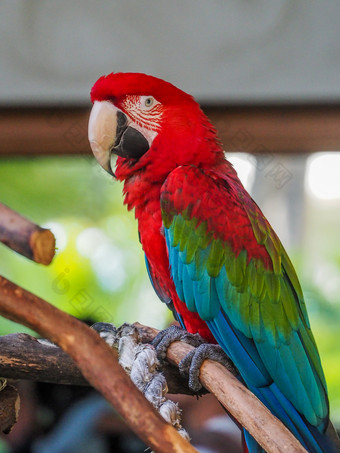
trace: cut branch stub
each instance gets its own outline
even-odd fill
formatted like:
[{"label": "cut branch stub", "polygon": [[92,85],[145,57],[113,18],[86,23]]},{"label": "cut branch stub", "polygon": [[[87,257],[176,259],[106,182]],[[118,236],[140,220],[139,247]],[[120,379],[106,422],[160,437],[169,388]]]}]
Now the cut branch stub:
[{"label": "cut branch stub", "polygon": [[17,421],[19,412],[20,404],[20,398],[17,389],[11,385],[8,385],[0,391],[0,431],[6,434],[10,432],[12,428]]},{"label": "cut branch stub", "polygon": [[53,234],[50,230],[42,228],[19,214],[8,207],[0,203],[0,241],[11,249],[28,258],[38,263],[46,265],[50,264],[55,254],[55,238]]}]

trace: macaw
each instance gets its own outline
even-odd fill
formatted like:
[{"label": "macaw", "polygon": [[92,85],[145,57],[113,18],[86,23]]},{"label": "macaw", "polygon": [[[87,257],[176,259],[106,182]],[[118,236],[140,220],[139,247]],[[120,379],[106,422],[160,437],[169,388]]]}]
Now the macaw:
[{"label": "macaw", "polygon": [[[214,128],[193,97],[167,82],[152,76],[138,73],[112,73],[98,79],[91,91],[92,109],[89,121],[89,140],[94,155],[102,167],[124,184],[124,202],[129,210],[134,209],[138,224],[139,238],[145,254],[147,269],[154,288],[160,299],[173,309],[176,318],[189,333],[197,333],[209,343],[219,344],[237,368],[243,382],[291,431],[310,453],[327,453],[338,451],[333,440],[333,428],[329,420],[329,407],[326,384],[316,344],[310,326],[302,291],[293,266],[278,237],[257,205],[244,188],[231,164],[227,161],[220,141]],[[264,451],[248,433],[244,431],[245,451],[256,453]],[[113,171],[111,161],[112,154],[118,157]]]}]

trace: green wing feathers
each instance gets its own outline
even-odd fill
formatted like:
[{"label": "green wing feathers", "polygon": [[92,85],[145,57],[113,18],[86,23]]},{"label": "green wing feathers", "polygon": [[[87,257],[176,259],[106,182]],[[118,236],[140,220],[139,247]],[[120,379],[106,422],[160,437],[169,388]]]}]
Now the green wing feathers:
[{"label": "green wing feathers", "polygon": [[[298,400],[296,407],[315,425],[328,414],[325,380],[315,342],[311,331],[301,288],[293,267],[280,241],[258,207],[239,185],[231,186],[227,183],[194,167],[176,170],[168,177],[161,194],[161,208],[173,277],[179,296],[191,311],[197,312],[202,319],[208,322],[215,322],[220,311],[225,312],[235,328],[253,341],[267,370],[282,391],[291,401]],[[197,190],[193,196],[192,191],[182,189],[194,185]],[[294,396],[298,387],[301,393],[299,397]]]}]

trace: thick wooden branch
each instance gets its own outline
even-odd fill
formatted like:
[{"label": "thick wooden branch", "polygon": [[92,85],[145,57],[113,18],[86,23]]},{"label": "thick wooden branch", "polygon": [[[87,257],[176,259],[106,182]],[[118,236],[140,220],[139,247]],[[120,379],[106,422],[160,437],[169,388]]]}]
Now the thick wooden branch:
[{"label": "thick wooden branch", "polygon": [[52,344],[41,343],[38,339],[30,335],[23,333],[11,334],[0,337],[0,376],[9,379],[19,380],[23,379],[27,380],[59,384],[74,385],[90,385],[84,377],[69,355],[65,353],[62,349]]},{"label": "thick wooden branch", "polygon": [[6,206],[0,203],[0,241],[10,248],[24,256],[40,264],[48,265],[52,260],[55,253],[55,238],[51,231],[40,227]]},{"label": "thick wooden branch", "polygon": [[[22,333],[0,336],[0,376],[9,379],[23,379],[42,382],[71,385],[91,385],[84,377],[69,355],[65,353],[62,349],[51,344],[46,344],[41,342],[34,337],[30,335]],[[175,394],[179,393],[184,394],[193,395],[193,392],[188,388],[187,383],[180,375],[177,368],[165,363],[162,366],[162,371],[165,375],[170,393]]]},{"label": "thick wooden branch", "polygon": [[101,339],[97,333],[89,328],[83,323],[61,311],[29,292],[17,286],[3,277],[0,277],[0,315],[31,328],[44,337],[59,345],[64,351],[70,355],[88,382],[101,392],[106,399],[111,403],[143,441],[157,452],[163,453],[188,453],[196,451],[172,426],[165,422],[152,406],[137,389],[118,363],[116,351],[112,349]]}]

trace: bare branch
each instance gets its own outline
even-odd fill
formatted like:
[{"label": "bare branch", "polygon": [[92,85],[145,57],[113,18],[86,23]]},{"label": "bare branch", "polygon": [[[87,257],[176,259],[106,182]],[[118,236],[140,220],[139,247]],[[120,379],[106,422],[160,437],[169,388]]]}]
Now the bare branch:
[{"label": "bare branch", "polygon": [[[23,379],[41,382],[70,385],[90,385],[68,354],[58,347],[42,343],[32,336],[24,333],[19,333],[0,336],[0,376],[10,379]],[[162,371],[167,381],[169,393],[176,394],[184,394],[193,395],[194,393],[188,388],[187,383],[179,374],[177,367],[164,363],[162,366]]]},{"label": "bare branch", "polygon": [[85,379],[69,355],[65,353],[62,349],[53,345],[48,345],[40,342],[33,336],[23,333],[11,334],[0,337],[0,376],[10,379],[22,379],[59,384],[74,385],[89,385],[88,381]]},{"label": "bare branch", "polygon": [[10,248],[24,256],[38,263],[46,265],[50,264],[55,253],[55,238],[51,231],[40,227],[6,206],[0,203],[0,241]]}]

